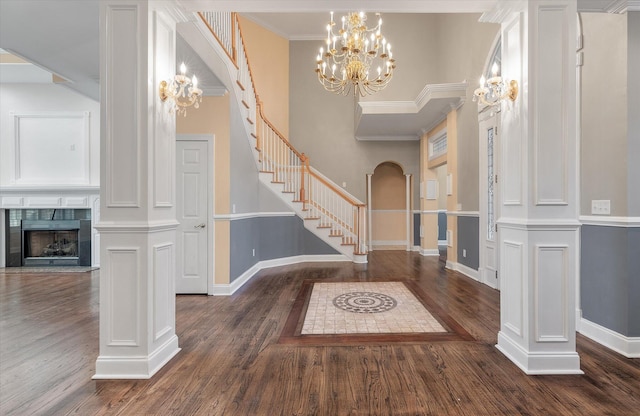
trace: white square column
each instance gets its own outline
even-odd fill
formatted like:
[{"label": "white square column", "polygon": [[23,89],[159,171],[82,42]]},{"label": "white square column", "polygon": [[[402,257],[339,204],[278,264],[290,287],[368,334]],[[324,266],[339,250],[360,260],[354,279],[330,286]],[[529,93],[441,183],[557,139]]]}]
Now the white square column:
[{"label": "white square column", "polygon": [[502,2],[502,7],[514,7],[502,14],[502,78],[518,81],[520,91],[515,103],[508,100],[502,104],[501,193],[501,216],[498,222],[498,238],[500,247],[501,323],[497,348],[528,374],[581,374],[579,357],[576,351],[575,303],[579,256],[578,142],[576,135],[576,0],[530,0],[523,2]]},{"label": "white square column", "polygon": [[158,88],[160,81],[175,75],[176,18],[167,7],[171,3],[148,0],[102,0],[100,5],[101,147],[101,175],[100,222],[96,227],[101,235],[100,310],[100,349],[94,379],[148,379],[180,351],[175,331],[175,249],[176,245],[175,172],[175,117],[159,99]]}]

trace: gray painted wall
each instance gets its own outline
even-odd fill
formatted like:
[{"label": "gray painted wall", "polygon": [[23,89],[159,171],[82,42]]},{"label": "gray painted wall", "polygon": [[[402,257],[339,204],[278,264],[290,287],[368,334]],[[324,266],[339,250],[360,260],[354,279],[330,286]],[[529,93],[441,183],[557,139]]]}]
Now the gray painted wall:
[{"label": "gray painted wall", "polygon": [[629,337],[640,337],[640,228],[628,228],[628,241],[627,246],[629,251],[628,260],[629,280],[628,293],[629,297],[628,304],[630,308],[629,315]]},{"label": "gray painted wall", "polygon": [[413,245],[419,247],[421,246],[420,237],[421,215],[420,213],[414,213],[413,216]]},{"label": "gray painted wall", "polygon": [[[462,264],[475,270],[478,270],[479,264],[479,217],[462,216],[458,216],[457,222],[458,230],[458,250],[457,248],[458,263]],[[466,250],[466,258],[463,254],[463,250]]]},{"label": "gray painted wall", "polygon": [[[260,261],[303,255],[318,255],[339,254],[339,253],[304,227],[303,220],[296,216],[278,216],[276,217],[258,217],[235,220],[231,221],[231,254],[230,271],[231,281],[235,280],[247,270]],[[255,256],[252,254],[255,248]]]},{"label": "gray painted wall", "polygon": [[447,220],[447,216],[446,212],[439,212],[438,215],[438,240],[442,241],[446,240]]},{"label": "gray painted wall", "polygon": [[640,229],[632,228],[583,225],[581,233],[581,305],[583,317],[588,320],[626,336],[640,336]]}]

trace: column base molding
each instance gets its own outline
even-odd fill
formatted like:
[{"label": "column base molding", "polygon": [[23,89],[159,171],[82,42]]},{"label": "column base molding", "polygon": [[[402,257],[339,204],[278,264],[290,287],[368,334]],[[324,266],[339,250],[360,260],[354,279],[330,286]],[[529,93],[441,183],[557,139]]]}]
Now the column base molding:
[{"label": "column base molding", "polygon": [[564,352],[560,351],[552,352],[533,352],[527,351],[520,345],[508,337],[504,332],[500,331],[498,335],[498,343],[495,347],[523,371],[526,375],[554,375],[585,374],[580,368],[580,360],[577,352]]},{"label": "column base molding", "polygon": [[149,379],[179,352],[181,349],[178,345],[178,337],[175,335],[148,356],[99,356],[96,361],[96,374],[91,378],[95,380],[102,379]]}]

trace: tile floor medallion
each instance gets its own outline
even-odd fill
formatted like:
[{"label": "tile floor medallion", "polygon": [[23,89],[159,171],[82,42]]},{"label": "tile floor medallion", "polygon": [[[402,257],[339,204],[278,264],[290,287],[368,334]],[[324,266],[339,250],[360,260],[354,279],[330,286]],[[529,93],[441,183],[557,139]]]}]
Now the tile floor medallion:
[{"label": "tile floor medallion", "polygon": [[346,282],[331,282],[311,280],[305,280],[293,305],[279,339],[280,344],[315,345],[341,345],[366,343],[463,341],[474,341],[473,337],[422,290],[416,282],[364,282],[360,281]]},{"label": "tile floor medallion", "polygon": [[347,282],[345,283],[315,283],[309,301],[302,329],[300,334],[347,334],[370,333],[448,332],[408,289],[402,282]]}]

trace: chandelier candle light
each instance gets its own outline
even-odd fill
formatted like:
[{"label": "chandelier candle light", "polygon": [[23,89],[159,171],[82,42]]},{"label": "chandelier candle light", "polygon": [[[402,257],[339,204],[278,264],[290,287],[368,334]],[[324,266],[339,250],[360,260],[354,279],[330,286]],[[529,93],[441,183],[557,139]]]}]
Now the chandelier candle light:
[{"label": "chandelier candle light", "polygon": [[197,109],[202,100],[202,90],[198,88],[198,81],[195,75],[191,78],[186,76],[186,66],[182,62],[180,69],[181,74],[176,74],[173,79],[168,82],[164,80],[160,82],[160,88],[159,92],[161,101],[165,102],[167,99],[171,99],[171,105],[169,110],[170,114],[181,114],[186,117],[186,108],[192,106]]},{"label": "chandelier candle light", "polygon": [[[319,80],[326,90],[339,94],[347,95],[353,86],[354,95],[364,96],[383,89],[391,80],[395,67],[395,61],[392,56],[391,46],[381,34],[382,19],[377,12],[378,24],[373,28],[366,28],[367,15],[363,12],[354,12],[342,17],[340,30],[335,33],[334,15],[331,11],[330,21],[327,25],[326,51],[322,46],[316,60],[317,65],[316,71]],[[369,71],[373,66],[373,74]],[[376,61],[379,65],[375,68]]]},{"label": "chandelier candle light", "polygon": [[481,103],[488,106],[495,106],[500,104],[500,102],[508,98],[512,101],[516,100],[518,93],[518,84],[516,80],[507,81],[502,79],[502,77],[497,75],[499,68],[495,62],[492,67],[492,77],[485,81],[485,77],[483,75],[480,80],[480,87],[474,91],[474,101],[478,100]]}]

